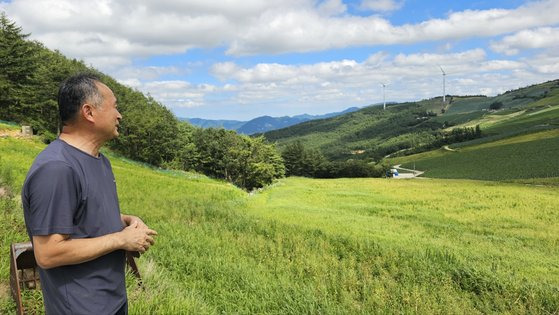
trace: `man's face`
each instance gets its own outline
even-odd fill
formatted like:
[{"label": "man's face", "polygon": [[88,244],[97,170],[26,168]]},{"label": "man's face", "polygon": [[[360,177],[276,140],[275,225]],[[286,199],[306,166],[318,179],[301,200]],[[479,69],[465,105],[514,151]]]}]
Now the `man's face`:
[{"label": "man's face", "polygon": [[117,108],[117,102],[116,98],[111,90],[107,86],[102,83],[97,82],[97,86],[103,98],[102,104],[94,109],[97,115],[96,123],[95,124],[99,133],[105,140],[109,140],[119,136],[118,129],[119,122],[122,117]]}]

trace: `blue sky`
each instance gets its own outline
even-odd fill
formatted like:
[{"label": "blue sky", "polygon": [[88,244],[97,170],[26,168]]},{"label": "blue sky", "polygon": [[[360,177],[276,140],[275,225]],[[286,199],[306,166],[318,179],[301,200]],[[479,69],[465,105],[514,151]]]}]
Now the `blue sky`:
[{"label": "blue sky", "polygon": [[512,0],[504,1],[330,0],[226,0],[213,2],[202,0],[142,0],[132,1],[110,0],[82,1],[60,0],[0,0],[0,9],[49,48],[58,49],[69,57],[81,59],[125,84],[151,95],[181,117],[246,120],[263,115],[281,116],[306,113],[319,114],[383,102],[381,83],[387,83],[386,96],[388,101],[407,101],[435,97],[442,93],[441,65],[447,73],[447,93],[495,95],[514,88],[559,78],[559,0],[526,1]]}]

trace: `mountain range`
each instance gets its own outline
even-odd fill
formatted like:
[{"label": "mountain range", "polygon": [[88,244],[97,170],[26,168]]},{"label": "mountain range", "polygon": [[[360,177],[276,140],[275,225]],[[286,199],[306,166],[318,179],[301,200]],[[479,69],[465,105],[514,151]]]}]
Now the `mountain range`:
[{"label": "mountain range", "polygon": [[271,117],[273,116],[261,116],[248,121],[228,120],[213,120],[198,118],[178,118],[183,121],[187,121],[193,125],[204,128],[222,128],[230,130],[234,130],[242,134],[250,135],[258,133],[263,133],[269,131],[287,127],[308,121],[329,118],[357,111],[359,107],[351,107],[343,111],[330,113],[319,115],[313,115],[305,114],[293,116]]}]

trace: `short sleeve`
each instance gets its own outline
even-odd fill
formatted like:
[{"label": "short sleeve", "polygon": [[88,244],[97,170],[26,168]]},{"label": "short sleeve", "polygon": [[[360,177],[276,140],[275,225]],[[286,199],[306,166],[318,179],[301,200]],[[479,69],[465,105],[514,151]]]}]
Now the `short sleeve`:
[{"label": "short sleeve", "polygon": [[26,184],[27,196],[29,204],[26,218],[29,222],[26,222],[31,235],[69,234],[73,234],[73,219],[79,205],[80,197],[80,186],[79,179],[72,168],[67,163],[56,161],[45,163],[41,166],[31,175]]}]

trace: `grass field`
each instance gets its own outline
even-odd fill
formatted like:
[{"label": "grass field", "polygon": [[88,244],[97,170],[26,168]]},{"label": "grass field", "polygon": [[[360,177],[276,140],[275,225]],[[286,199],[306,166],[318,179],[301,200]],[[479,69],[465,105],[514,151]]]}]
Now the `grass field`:
[{"label": "grass field", "polygon": [[[156,245],[138,261],[145,282],[142,289],[129,277],[130,313],[135,314],[167,314],[268,313],[272,314],[345,313],[437,313],[441,314],[522,313],[558,314],[559,308],[559,192],[555,187],[541,187],[519,183],[501,183],[465,180],[435,180],[397,181],[382,179],[353,179],[319,180],[296,178],[285,179],[261,191],[249,194],[228,184],[195,174],[157,170],[111,155],[123,213],[137,214],[159,232]],[[13,198],[2,197],[0,207],[1,249],[7,254],[10,242],[26,240],[17,192],[33,157],[45,146],[32,140],[0,138],[0,176],[7,178],[2,185],[11,187]],[[8,255],[0,256],[0,313],[13,313],[14,307],[8,296]]]}]

